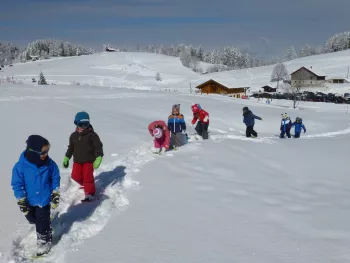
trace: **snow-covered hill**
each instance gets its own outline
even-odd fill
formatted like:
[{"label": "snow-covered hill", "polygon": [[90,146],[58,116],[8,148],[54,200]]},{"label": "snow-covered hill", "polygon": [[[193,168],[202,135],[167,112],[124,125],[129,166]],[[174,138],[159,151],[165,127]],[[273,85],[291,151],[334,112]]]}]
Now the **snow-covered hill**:
[{"label": "snow-covered hill", "polygon": [[[19,85],[0,85],[1,167],[3,182],[0,187],[1,226],[0,231],[0,262],[31,262],[30,256],[35,245],[35,231],[27,223],[17,207],[10,185],[11,171],[30,134],[40,134],[47,137],[51,144],[50,156],[61,166],[70,133],[74,130],[73,118],[76,111],[87,110],[90,114],[92,123],[104,143],[105,156],[101,168],[95,172],[96,183],[102,198],[92,204],[81,204],[82,191],[70,178],[70,170],[61,169],[62,185],[61,214],[55,226],[56,243],[48,257],[39,261],[46,262],[131,262],[182,262],[270,262],[347,263],[350,259],[350,226],[348,222],[350,218],[350,182],[347,166],[350,133],[349,116],[346,106],[320,103],[302,103],[297,110],[290,109],[290,101],[274,101],[271,105],[219,96],[205,96],[156,91],[166,86],[185,91],[189,81],[202,77],[183,67],[177,59],[158,55],[146,54],[111,53],[82,57],[33,62],[6,68],[6,74],[30,79],[42,70],[49,80],[59,83],[53,86]],[[146,128],[151,121],[159,119],[166,120],[173,104],[180,103],[188,126],[188,133],[192,134],[190,105],[199,102],[210,114],[210,140],[193,142],[174,152],[170,152],[163,156],[154,156],[147,149],[153,144]],[[281,113],[288,113],[293,119],[298,116],[303,118],[308,132],[299,139],[278,139]],[[256,123],[259,139],[244,138],[245,127],[242,121],[242,106],[247,106],[264,119]],[[263,79],[268,69],[251,69],[253,76]],[[159,70],[168,84],[158,84],[153,77]],[[77,81],[91,86],[59,85]],[[214,74],[223,78],[234,72]],[[147,90],[130,89],[138,86],[151,88]],[[121,82],[123,89],[117,88]]]},{"label": "snow-covered hill", "polygon": [[[0,78],[12,76],[27,83],[31,83],[32,77],[37,77],[41,70],[51,83],[71,85],[72,84],[103,86],[107,87],[155,90],[161,90],[168,89],[189,93],[191,81],[192,88],[212,78],[230,87],[251,87],[250,92],[257,91],[263,86],[268,84],[273,85],[277,85],[270,82],[273,65],[248,69],[237,70],[201,75],[196,73],[182,65],[179,58],[161,55],[146,53],[126,53],[122,52],[112,53],[107,52],[88,56],[61,58],[55,58],[42,61],[30,62],[23,64],[17,64],[13,67],[0,72]],[[301,58],[296,59],[285,63],[288,71],[290,73],[303,66],[308,68],[312,67],[316,72],[322,72],[329,78],[347,78],[350,56],[350,50],[345,51]],[[350,91],[350,84],[327,84],[328,89],[314,89],[325,92],[344,93]],[[156,81],[156,75],[159,71],[162,81]],[[201,66],[205,68],[210,65],[202,62]]]}]

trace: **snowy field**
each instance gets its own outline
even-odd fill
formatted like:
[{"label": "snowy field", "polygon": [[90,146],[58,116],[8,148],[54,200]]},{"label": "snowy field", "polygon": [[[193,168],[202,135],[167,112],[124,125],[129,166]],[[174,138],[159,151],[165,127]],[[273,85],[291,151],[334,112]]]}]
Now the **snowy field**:
[{"label": "snowy field", "polygon": [[[91,204],[80,204],[83,193],[74,182],[70,181],[70,169],[61,169],[62,197],[60,207],[60,218],[56,221],[54,237],[57,241],[49,256],[40,262],[73,262],[78,263],[117,262],[130,263],[147,262],[172,263],[213,262],[274,263],[297,262],[320,263],[348,263],[350,259],[350,180],[347,167],[350,132],[350,116],[345,105],[302,102],[297,110],[291,110],[291,101],[275,101],[270,106],[252,99],[248,101],[219,96],[205,96],[159,91],[162,84],[157,84],[149,68],[166,76],[172,81],[184,84],[199,76],[183,67],[173,58],[148,54],[137,55],[125,53],[112,55],[121,60],[107,59],[106,54],[16,65],[12,68],[13,76],[37,76],[41,68],[49,80],[66,82],[52,86],[20,85],[0,85],[1,158],[3,181],[0,187],[0,208],[2,212],[0,234],[0,262],[32,262],[30,255],[35,247],[35,232],[27,223],[18,208],[10,186],[11,170],[25,146],[25,142],[29,134],[40,134],[48,138],[51,144],[50,156],[61,166],[70,133],[74,130],[73,118],[77,111],[89,111],[92,124],[104,143],[105,156],[101,168],[95,172],[97,188],[103,197]],[[180,103],[188,128],[188,134],[192,134],[190,105],[195,102],[202,105],[210,114],[210,140],[192,142],[175,152],[169,152],[164,156],[153,156],[148,149],[153,144],[146,128],[150,122],[159,119],[166,120],[173,104]],[[302,117],[308,131],[300,139],[278,139],[281,113],[288,113],[291,118]],[[245,127],[242,121],[242,109],[245,105],[264,120],[256,122],[257,139],[248,139],[244,137]],[[122,74],[120,64],[127,64],[132,56],[145,70],[138,75],[135,71]],[[116,70],[121,75],[113,87],[105,82]],[[61,85],[72,81],[84,81],[91,86]],[[130,81],[132,85],[118,88],[119,80]],[[130,89],[133,85],[150,86],[150,90]]]}]

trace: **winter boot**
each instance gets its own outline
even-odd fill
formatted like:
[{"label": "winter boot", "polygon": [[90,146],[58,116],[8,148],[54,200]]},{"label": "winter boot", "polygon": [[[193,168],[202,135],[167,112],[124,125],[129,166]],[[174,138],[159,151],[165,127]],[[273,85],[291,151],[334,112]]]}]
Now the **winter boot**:
[{"label": "winter boot", "polygon": [[93,202],[95,200],[95,196],[90,194],[86,194],[88,195],[85,195],[85,198],[81,201],[84,202]]},{"label": "winter boot", "polygon": [[155,154],[160,154],[158,153],[162,150],[160,148],[152,147],[150,150],[151,152]]},{"label": "winter boot", "polygon": [[37,245],[37,249],[36,254],[37,256],[41,256],[45,254],[48,254],[50,251],[52,247],[52,243],[50,242],[43,243],[42,241],[38,241]]}]

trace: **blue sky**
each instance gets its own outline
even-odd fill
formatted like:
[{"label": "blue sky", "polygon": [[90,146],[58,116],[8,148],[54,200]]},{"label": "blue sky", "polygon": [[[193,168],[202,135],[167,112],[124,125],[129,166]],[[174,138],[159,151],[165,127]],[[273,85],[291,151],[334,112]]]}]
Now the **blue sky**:
[{"label": "blue sky", "polygon": [[235,45],[267,57],[276,54],[281,54],[288,46],[293,45],[298,48],[304,44],[322,44],[333,34],[350,30],[349,16],[350,0],[287,0],[178,0],[174,1],[162,0],[2,0],[0,11],[0,40],[12,42],[23,46],[33,40],[40,38],[57,38],[91,47],[101,48],[103,44],[108,43],[119,45],[174,44],[182,43],[189,44],[202,44],[206,49],[220,48],[226,45]]}]

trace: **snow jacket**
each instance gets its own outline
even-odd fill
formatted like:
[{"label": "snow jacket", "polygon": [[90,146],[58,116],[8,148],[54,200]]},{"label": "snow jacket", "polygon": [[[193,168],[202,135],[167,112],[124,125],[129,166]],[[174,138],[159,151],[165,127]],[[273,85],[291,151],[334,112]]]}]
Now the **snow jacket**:
[{"label": "snow jacket", "polygon": [[69,139],[69,145],[67,150],[66,155],[69,159],[73,156],[73,161],[80,164],[89,163],[93,163],[97,157],[103,157],[104,153],[103,152],[103,145],[98,135],[94,131],[91,125],[87,128],[81,133],[76,131],[72,133]]},{"label": "snow jacket", "polygon": [[26,198],[29,205],[34,206],[44,207],[48,205],[51,201],[51,195],[54,190],[59,190],[60,184],[60,173],[57,164],[51,159],[49,157],[45,165],[39,167],[36,165],[28,161],[25,156],[25,152],[23,152],[20,157],[18,161],[13,168],[12,173],[12,179],[11,183],[14,194],[17,199]]},{"label": "snow jacket", "polygon": [[204,111],[206,110],[201,109],[199,112],[193,113],[193,117],[192,124],[194,124],[198,121],[197,120],[204,124],[209,124],[209,116],[208,112]]},{"label": "snow jacket", "polygon": [[243,114],[243,121],[247,127],[252,126],[256,125],[255,124],[255,119],[262,120],[261,118],[255,115],[249,110],[248,112],[247,110],[247,112]]},{"label": "snow jacket", "polygon": [[290,131],[292,127],[292,123],[290,119],[282,119],[280,129],[280,131]]},{"label": "snow jacket", "polygon": [[185,117],[181,114],[177,115],[173,115],[173,114],[168,117],[168,128],[170,132],[174,134],[179,133],[186,130],[186,124],[184,118]]},{"label": "snow jacket", "polygon": [[161,128],[163,131],[163,137],[159,139],[165,140],[164,142],[164,146],[165,144],[166,148],[169,148],[170,142],[170,134],[167,126],[165,122],[158,120],[160,121],[155,121],[150,124],[149,123],[148,129],[151,136],[153,136],[153,130],[156,128]]},{"label": "snow jacket", "polygon": [[295,133],[301,133],[302,128],[303,129],[305,133],[306,131],[306,129],[302,122],[296,123],[298,122],[294,122],[292,125],[292,128],[294,125],[295,129]]}]

